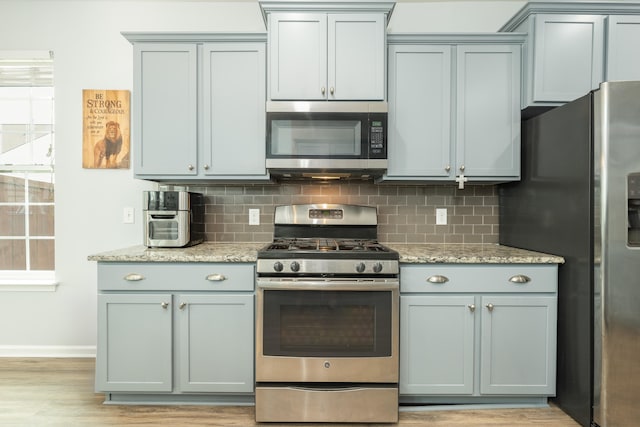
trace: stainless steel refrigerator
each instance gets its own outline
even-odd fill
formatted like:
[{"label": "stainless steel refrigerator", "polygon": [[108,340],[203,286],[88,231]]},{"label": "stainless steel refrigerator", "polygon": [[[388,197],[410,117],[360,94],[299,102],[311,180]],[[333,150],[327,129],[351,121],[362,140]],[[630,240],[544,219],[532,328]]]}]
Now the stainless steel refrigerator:
[{"label": "stainless steel refrigerator", "polygon": [[560,255],[567,261],[559,267],[557,383],[555,403],[583,426],[598,425],[603,427],[640,426],[640,82],[608,82],[581,98],[522,122],[522,181],[499,186],[500,220],[500,243]]}]

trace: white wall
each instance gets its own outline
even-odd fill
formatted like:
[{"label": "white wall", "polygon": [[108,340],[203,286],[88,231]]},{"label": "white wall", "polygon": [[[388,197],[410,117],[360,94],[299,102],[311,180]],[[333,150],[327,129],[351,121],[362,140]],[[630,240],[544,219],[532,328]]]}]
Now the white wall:
[{"label": "white wall", "polygon": [[[133,170],[95,170],[82,168],[82,89],[132,89],[132,46],[120,35],[120,31],[224,31],[261,32],[265,30],[257,1],[198,1],[0,0],[0,50],[25,49],[54,50],[56,119],[56,271],[60,284],[55,292],[12,292],[0,290],[0,356],[49,356],[94,355],[96,339],[96,264],[86,260],[89,254],[141,244],[141,190],[154,188],[154,184],[133,179]],[[389,26],[389,32],[494,32],[523,5],[525,1],[399,1]],[[126,206],[136,207],[135,224],[122,224],[122,209]]]}]

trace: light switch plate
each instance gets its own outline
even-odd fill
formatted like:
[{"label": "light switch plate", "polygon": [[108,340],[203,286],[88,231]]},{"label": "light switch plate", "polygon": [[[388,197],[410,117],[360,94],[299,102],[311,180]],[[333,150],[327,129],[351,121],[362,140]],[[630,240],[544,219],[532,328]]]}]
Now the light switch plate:
[{"label": "light switch plate", "polygon": [[133,224],[134,222],[134,208],[132,207],[124,207],[123,210],[123,223],[128,224]]},{"label": "light switch plate", "polygon": [[447,209],[445,208],[437,208],[436,211],[436,225],[446,225],[447,223]]},{"label": "light switch plate", "polygon": [[260,223],[260,210],[258,209],[249,209],[249,225],[259,225]]}]

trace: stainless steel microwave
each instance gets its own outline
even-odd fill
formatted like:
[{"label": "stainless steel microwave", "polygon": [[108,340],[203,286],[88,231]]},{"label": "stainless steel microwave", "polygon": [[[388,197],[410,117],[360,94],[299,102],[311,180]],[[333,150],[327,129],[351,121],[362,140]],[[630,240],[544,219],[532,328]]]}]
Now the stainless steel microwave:
[{"label": "stainless steel microwave", "polygon": [[387,170],[387,128],[388,110],[386,102],[296,102],[267,102],[267,117],[266,166],[272,176],[278,178],[348,178],[380,176]]}]

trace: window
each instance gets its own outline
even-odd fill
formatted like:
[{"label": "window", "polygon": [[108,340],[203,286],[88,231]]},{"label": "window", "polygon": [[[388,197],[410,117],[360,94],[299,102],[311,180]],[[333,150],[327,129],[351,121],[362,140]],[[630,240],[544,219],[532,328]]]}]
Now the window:
[{"label": "window", "polygon": [[42,283],[54,280],[55,243],[54,234],[54,119],[53,61],[51,52],[32,52],[0,51],[0,280],[4,283]]}]

